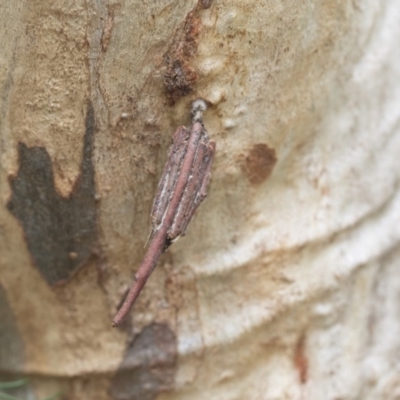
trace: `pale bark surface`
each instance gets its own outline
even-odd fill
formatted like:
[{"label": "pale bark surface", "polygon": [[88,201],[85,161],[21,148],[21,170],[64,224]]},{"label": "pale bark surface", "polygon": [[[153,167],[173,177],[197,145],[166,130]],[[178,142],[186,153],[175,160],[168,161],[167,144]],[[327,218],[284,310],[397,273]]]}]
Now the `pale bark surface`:
[{"label": "pale bark surface", "polygon": [[[0,381],[27,375],[30,379],[27,394],[40,398],[61,390],[66,400],[229,399],[332,399],[391,400],[400,397],[400,189],[400,4],[397,0],[259,1],[138,1],[54,1],[24,0],[0,4],[0,200]],[[200,96],[211,104],[203,120],[217,148],[210,194],[198,211],[185,236],[165,253],[124,327],[113,330],[110,321],[144,253],[150,227],[149,216],[153,196],[171,138],[177,126],[190,123],[190,102]]]}]

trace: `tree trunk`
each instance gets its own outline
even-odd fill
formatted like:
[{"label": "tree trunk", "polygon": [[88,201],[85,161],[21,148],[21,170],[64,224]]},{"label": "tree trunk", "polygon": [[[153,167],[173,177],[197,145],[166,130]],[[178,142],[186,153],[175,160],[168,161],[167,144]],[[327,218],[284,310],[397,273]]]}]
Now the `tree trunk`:
[{"label": "tree trunk", "polygon": [[[27,376],[29,382],[14,393],[22,398],[41,399],[59,392],[64,400],[305,399],[400,399],[399,353],[400,349],[400,185],[400,4],[397,0],[259,1],[164,1],[50,1],[28,0],[0,4],[0,36],[1,40],[0,97],[0,382]],[[143,256],[150,229],[149,212],[175,127],[190,124],[190,103],[200,97],[210,105],[203,119],[217,150],[209,196],[201,206],[184,237],[163,255],[127,320],[120,328],[112,328],[111,321]]]}]

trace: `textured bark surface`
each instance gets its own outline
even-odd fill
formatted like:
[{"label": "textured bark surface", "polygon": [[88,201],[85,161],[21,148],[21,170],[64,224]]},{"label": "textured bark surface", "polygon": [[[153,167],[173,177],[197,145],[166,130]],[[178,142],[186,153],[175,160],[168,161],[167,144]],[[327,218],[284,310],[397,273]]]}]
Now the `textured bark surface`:
[{"label": "textured bark surface", "polygon": [[[218,1],[107,1],[24,0],[0,4],[0,158],[0,381],[27,375],[30,383],[25,389],[30,398],[42,398],[60,390],[65,400],[198,399],[364,399],[398,399],[400,394],[400,245],[400,160],[400,4],[397,0],[257,1],[238,0]],[[170,141],[177,126],[190,123],[190,101],[202,96],[211,105],[203,118],[212,139],[218,143],[210,192],[183,237],[163,257],[123,327],[113,330],[111,320],[142,258],[150,227],[149,212]]]}]

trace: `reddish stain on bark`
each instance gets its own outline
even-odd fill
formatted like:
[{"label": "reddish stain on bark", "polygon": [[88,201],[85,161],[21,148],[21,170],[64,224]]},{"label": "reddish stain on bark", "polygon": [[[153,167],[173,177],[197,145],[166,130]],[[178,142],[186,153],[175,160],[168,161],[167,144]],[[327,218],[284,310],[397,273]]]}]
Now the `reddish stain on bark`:
[{"label": "reddish stain on bark", "polygon": [[271,174],[273,168],[276,163],[277,159],[275,150],[271,148],[267,145],[263,143],[259,143],[254,145],[250,150],[248,154],[245,158],[243,168],[251,184],[258,185],[265,181]]},{"label": "reddish stain on bark", "polygon": [[170,103],[173,104],[180,98],[192,92],[195,84],[198,79],[198,75],[196,71],[190,64],[192,59],[197,52],[198,38],[201,27],[200,19],[195,14],[196,9],[188,14],[184,22],[178,30],[173,38],[171,46],[164,56],[164,61],[166,65],[166,69],[163,77],[165,90]]},{"label": "reddish stain on bark", "polygon": [[304,346],[305,348],[305,339],[304,335],[302,335],[298,342],[295,350],[294,361],[295,366],[298,371],[300,383],[304,384],[307,382],[308,378],[308,362],[307,355],[306,357]]}]

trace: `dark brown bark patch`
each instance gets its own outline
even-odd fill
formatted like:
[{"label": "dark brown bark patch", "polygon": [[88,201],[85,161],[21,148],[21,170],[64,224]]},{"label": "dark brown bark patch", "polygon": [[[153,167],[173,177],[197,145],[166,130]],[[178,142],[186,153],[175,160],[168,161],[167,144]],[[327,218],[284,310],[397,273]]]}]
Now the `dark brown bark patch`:
[{"label": "dark brown bark patch", "polygon": [[19,169],[16,177],[10,177],[10,183],[12,190],[12,196],[7,205],[12,214],[20,221],[23,227],[28,248],[35,264],[45,279],[51,284],[61,283],[66,280],[81,266],[87,261],[96,245],[96,214],[94,168],[92,161],[93,141],[95,129],[94,109],[89,105],[87,111],[82,160],[80,168],[80,175],[75,183],[70,195],[66,198],[56,192],[50,156],[44,147],[28,147],[20,142],[18,147],[19,157]]},{"label": "dark brown bark patch", "polygon": [[175,103],[180,98],[192,92],[195,84],[198,79],[197,71],[189,64],[197,52],[197,42],[201,26],[200,19],[195,15],[195,11],[191,11],[188,15],[182,25],[178,30],[173,38],[171,46],[164,56],[164,62],[166,66],[163,78],[167,97],[170,101],[171,105]]},{"label": "dark brown bark patch", "polygon": [[24,363],[23,342],[19,334],[13,313],[8,302],[5,291],[0,284],[0,373],[10,373],[16,371],[21,371]]},{"label": "dark brown bark patch", "polygon": [[259,143],[254,145],[250,150],[248,154],[245,158],[243,167],[246,174],[251,184],[258,185],[265,181],[271,174],[274,166],[275,166],[277,159],[275,150],[271,148],[267,145],[263,143]]},{"label": "dark brown bark patch", "polygon": [[177,351],[176,337],[174,333],[166,324],[152,323],[144,328],[140,334],[135,337],[128,349],[120,367],[113,379],[111,384],[110,393],[113,399],[118,400],[152,400],[163,391],[171,389],[173,385],[176,368]]}]

